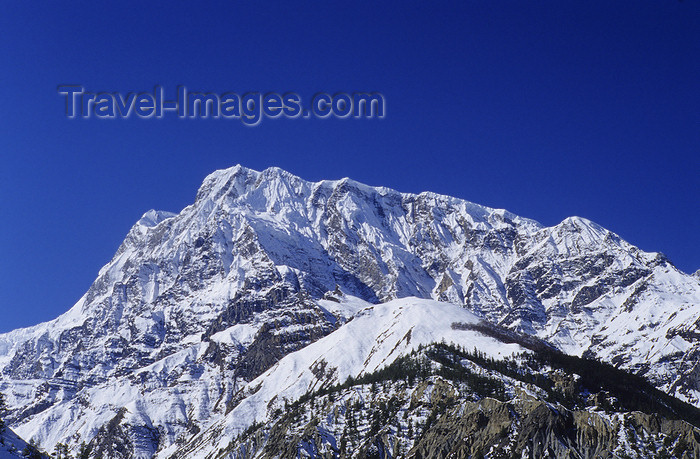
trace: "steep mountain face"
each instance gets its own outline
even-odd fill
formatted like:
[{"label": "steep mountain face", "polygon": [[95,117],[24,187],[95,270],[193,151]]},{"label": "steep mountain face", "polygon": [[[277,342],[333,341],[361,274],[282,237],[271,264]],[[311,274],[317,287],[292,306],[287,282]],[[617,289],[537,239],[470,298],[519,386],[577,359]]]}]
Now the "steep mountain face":
[{"label": "steep mountain face", "polygon": [[348,179],[310,183],[274,167],[260,173],[238,166],[208,175],[193,203],[177,214],[150,210],[136,223],[117,252],[76,305],[54,321],[0,335],[0,386],[12,409],[9,421],[24,438],[34,438],[49,450],[58,442],[76,447],[110,434],[132,458],[173,452],[210,428],[243,429],[243,424],[231,426],[224,421],[257,386],[251,384],[284,357],[301,350],[358,319],[355,314],[368,306],[411,296],[451,303],[504,327],[543,338],[567,353],[594,356],[646,376],[658,387],[697,405],[700,395],[700,280],[675,269],[662,255],[642,252],[594,223],[575,217],[549,228],[503,211],[432,193],[409,194],[363,185]]}]

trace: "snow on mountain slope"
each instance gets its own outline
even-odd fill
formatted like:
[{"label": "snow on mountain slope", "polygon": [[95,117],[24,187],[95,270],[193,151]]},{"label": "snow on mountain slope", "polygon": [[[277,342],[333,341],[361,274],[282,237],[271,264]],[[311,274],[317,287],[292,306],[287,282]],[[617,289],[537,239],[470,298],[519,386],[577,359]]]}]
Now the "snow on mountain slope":
[{"label": "snow on mountain slope", "polygon": [[[5,383],[15,402],[22,397],[53,401],[49,406],[41,406],[16,427],[22,434],[35,439],[46,448],[59,442],[71,444],[73,450],[97,436],[108,435],[102,429],[111,423],[124,426],[124,443],[129,449],[125,457],[152,457],[161,446],[172,444],[197,424],[204,424],[213,414],[224,411],[227,405],[249,378],[242,367],[251,362],[245,352],[256,352],[256,346],[267,342],[266,329],[274,329],[291,349],[305,344],[324,324],[298,324],[314,316],[303,317],[311,311],[324,319],[326,312],[321,307],[299,303],[285,307],[283,312],[265,311],[244,323],[239,323],[213,334],[205,340],[198,336],[186,338],[179,343],[181,349],[159,358],[148,358],[141,362],[141,367],[112,376],[93,385],[86,384],[77,390],[68,383],[54,378],[49,383],[42,381],[13,381]],[[282,323],[289,317],[295,317],[297,322]]]},{"label": "snow on mountain slope", "polygon": [[227,416],[233,423],[233,429],[246,427],[253,421],[262,421],[269,410],[275,406],[271,401],[276,398],[278,405],[283,399],[293,400],[310,390],[315,390],[324,386],[343,382],[350,376],[357,377],[388,365],[396,359],[419,346],[441,341],[478,349],[490,357],[503,358],[525,350],[516,344],[505,344],[471,330],[460,329],[454,324],[475,324],[480,320],[470,312],[451,304],[415,298],[405,298],[377,305],[369,305],[363,309],[349,322],[331,334],[300,350],[288,355],[263,374],[248,384],[254,393]]},{"label": "snow on mountain slope", "polygon": [[[549,229],[531,220],[455,198],[428,193],[409,194],[348,180],[309,182],[274,167],[260,172],[238,166],[208,175],[191,205],[176,214],[150,210],[133,226],[117,252],[76,306],[54,321],[0,335],[0,386],[12,410],[9,421],[24,438],[34,438],[47,450],[60,440],[74,448],[98,435],[107,420],[121,419],[123,446],[146,457],[202,428],[236,401],[238,391],[285,356],[331,333],[353,316],[353,311],[321,302],[348,294],[374,304],[412,296],[453,303],[493,322],[547,339],[569,353],[595,355],[645,375],[663,389],[698,404],[700,393],[700,301],[700,280],[675,269],[661,254],[645,253],[589,220],[572,217]],[[154,411],[148,405],[157,402],[166,408]]]},{"label": "snow on mountain slope", "polygon": [[[514,354],[528,351],[516,344],[506,344],[472,330],[465,329],[464,325],[479,323],[480,319],[468,311],[456,305],[417,298],[404,298],[377,305],[368,304],[358,312],[353,319],[335,331],[304,348],[286,356],[257,378],[252,381],[243,389],[240,402],[227,414],[217,421],[192,444],[185,447],[187,457],[203,457],[210,452],[211,445],[223,445],[254,423],[266,421],[275,410],[283,408],[286,402],[294,401],[307,392],[345,382],[349,376],[356,378],[386,366],[421,346],[441,341],[462,346],[468,349],[476,349],[493,358],[501,359]],[[166,457],[178,450],[175,445],[158,456]]]},{"label": "snow on mountain slope", "polygon": [[[627,243],[614,234],[585,219],[571,218],[552,228],[547,228],[536,233],[522,255],[512,266],[506,279],[511,305],[514,311],[526,311],[514,320],[511,315],[490,317],[502,324],[535,334],[571,354],[593,356],[644,375],[662,389],[698,405],[700,394],[700,369],[696,364],[700,349],[700,282],[675,268],[663,255],[646,253]],[[533,319],[523,322],[523,316]]]}]

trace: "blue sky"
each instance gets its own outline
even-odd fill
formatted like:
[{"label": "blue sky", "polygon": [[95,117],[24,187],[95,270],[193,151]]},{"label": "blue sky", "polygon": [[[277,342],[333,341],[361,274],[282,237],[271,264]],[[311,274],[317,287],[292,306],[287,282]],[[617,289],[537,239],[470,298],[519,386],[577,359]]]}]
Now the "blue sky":
[{"label": "blue sky", "polygon": [[[50,319],[68,309],[89,287],[101,266],[108,262],[132,224],[149,208],[178,211],[193,201],[198,185],[209,172],[239,163],[257,170],[276,165],[310,180],[345,177],[410,192],[429,190],[508,210],[550,226],[573,214],[601,223],[644,250],[665,252],[678,267],[690,273],[700,267],[700,159],[700,2],[668,0],[640,1],[481,1],[457,2],[201,2],[44,3],[12,2],[1,14],[0,118],[0,305],[0,332]],[[387,99],[385,120],[264,120],[255,128],[233,120],[127,119],[66,119],[58,84],[78,83],[92,91],[149,91],[158,83],[172,93],[179,84],[194,90],[222,92],[296,92],[307,98],[318,92],[380,91]]]}]

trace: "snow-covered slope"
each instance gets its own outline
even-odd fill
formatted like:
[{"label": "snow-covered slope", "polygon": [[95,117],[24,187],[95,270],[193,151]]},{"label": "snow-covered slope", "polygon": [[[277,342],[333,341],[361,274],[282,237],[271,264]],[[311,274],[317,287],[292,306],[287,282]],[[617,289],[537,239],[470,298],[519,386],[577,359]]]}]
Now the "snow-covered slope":
[{"label": "snow-covered slope", "polygon": [[[214,445],[224,445],[254,423],[267,421],[273,413],[308,392],[345,382],[350,377],[356,378],[373,372],[392,363],[398,358],[418,348],[439,341],[479,350],[489,357],[502,359],[527,350],[515,343],[507,344],[469,329],[467,325],[479,324],[480,319],[459,306],[416,298],[404,298],[377,305],[366,304],[350,321],[329,335],[300,350],[286,356],[242,389],[239,400],[230,412],[215,422],[191,444],[186,447],[188,457],[204,457]],[[162,453],[163,458],[178,451],[179,446],[175,445]],[[357,304],[357,300],[350,299],[350,305]],[[341,307],[348,303],[344,300]]]},{"label": "snow-covered slope", "polygon": [[503,326],[544,338],[567,352],[597,356],[645,375],[661,388],[697,404],[700,391],[699,344],[700,280],[675,269],[661,254],[645,253],[590,221],[575,217],[549,228],[511,213],[432,193],[408,194],[347,180],[308,182],[274,167],[260,172],[238,166],[208,175],[198,192],[194,203],[177,214],[150,210],[135,224],[116,253],[78,303],[54,321],[0,335],[0,386],[12,409],[9,421],[23,437],[36,439],[47,450],[60,440],[74,447],[99,435],[100,429],[116,418],[126,448],[143,458],[186,439],[236,404],[240,390],[284,357],[324,337],[355,316],[352,310],[328,306],[350,295],[375,304],[412,296],[452,303]]}]

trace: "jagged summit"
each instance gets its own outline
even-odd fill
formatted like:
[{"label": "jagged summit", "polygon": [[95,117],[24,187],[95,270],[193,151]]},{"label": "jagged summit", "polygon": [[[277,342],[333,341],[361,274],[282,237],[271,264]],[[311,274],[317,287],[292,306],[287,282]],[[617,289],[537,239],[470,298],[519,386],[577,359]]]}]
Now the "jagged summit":
[{"label": "jagged summit", "polygon": [[[315,200],[329,195],[343,193],[384,201],[389,203],[393,200],[410,200],[423,199],[453,205],[463,206],[474,219],[483,221],[503,219],[516,220],[537,227],[542,227],[538,222],[517,216],[503,209],[494,209],[457,198],[426,191],[418,194],[404,193],[385,187],[373,187],[346,177],[338,180],[325,180],[318,182],[308,182],[278,167],[270,167],[260,172],[239,165],[229,168],[215,171],[206,177],[197,193],[196,202],[207,200],[215,203],[225,196],[229,201],[241,200],[252,206],[264,202],[275,202],[285,199],[311,198]],[[275,207],[271,206],[265,209],[275,212]]]},{"label": "jagged summit", "polygon": [[362,304],[381,304],[410,297],[447,303],[507,329],[536,336],[569,353],[595,357],[646,376],[659,388],[697,404],[700,396],[698,373],[700,281],[675,269],[664,257],[639,250],[613,233],[586,219],[573,216],[550,228],[501,210],[434,193],[411,194],[362,184],[349,179],[308,182],[276,167],[258,171],[237,166],[207,175],[193,203],[177,214],[150,210],[132,228],[117,251],[76,305],[54,321],[0,335],[0,390],[7,394],[12,427],[24,438],[34,438],[46,447],[67,442],[74,446],[93,440],[102,426],[116,426],[135,457],[150,457],[191,438],[193,429],[205,429],[240,403],[251,383],[278,362],[352,323]]},{"label": "jagged summit", "polygon": [[157,225],[161,222],[169,218],[175,217],[178,214],[174,213],[165,211],[153,210],[153,209],[148,211],[138,220],[137,225],[141,225],[147,227],[153,227]]}]

